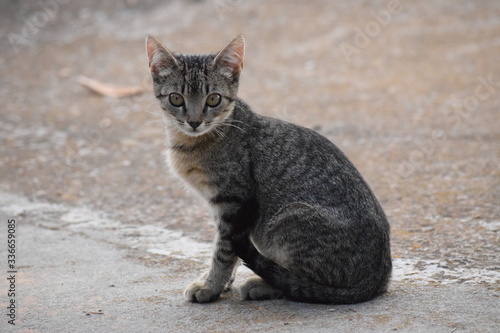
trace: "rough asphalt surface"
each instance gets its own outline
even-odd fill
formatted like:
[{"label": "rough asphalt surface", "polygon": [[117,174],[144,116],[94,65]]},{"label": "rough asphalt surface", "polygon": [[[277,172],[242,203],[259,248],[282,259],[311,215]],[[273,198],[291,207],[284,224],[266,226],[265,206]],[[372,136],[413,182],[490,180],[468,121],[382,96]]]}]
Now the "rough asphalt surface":
[{"label": "rough asphalt surface", "polygon": [[[500,2],[496,1],[303,1],[116,1],[112,2],[56,0],[24,1],[0,0],[0,251],[0,332],[495,332],[500,332],[500,168]],[[182,290],[207,267],[215,226],[206,207],[168,173],[163,162],[163,129],[158,108],[150,88],[144,45],[145,34],[154,34],[172,50],[199,53],[218,50],[239,33],[245,34],[247,49],[240,94],[257,112],[311,127],[335,142],[353,160],[380,200],[391,222],[394,274],[389,293],[370,302],[354,305],[311,305],[282,300],[259,302],[242,301],[235,289],[213,304],[190,304],[183,299]],[[144,86],[146,93],[124,98],[101,97],[81,86],[76,79],[81,75],[109,83]],[[8,232],[15,235],[15,262],[8,268]],[[241,268],[236,285],[253,274]],[[15,228],[8,229],[8,221],[15,219]],[[8,323],[13,312],[15,326]],[[13,299],[16,310],[8,309]]]}]

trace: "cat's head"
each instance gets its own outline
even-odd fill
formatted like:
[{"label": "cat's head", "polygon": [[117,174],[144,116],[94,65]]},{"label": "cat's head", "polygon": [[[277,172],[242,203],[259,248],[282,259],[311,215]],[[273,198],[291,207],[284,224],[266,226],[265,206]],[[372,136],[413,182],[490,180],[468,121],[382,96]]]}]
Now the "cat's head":
[{"label": "cat's head", "polygon": [[231,114],[234,107],[238,89],[239,77],[243,65],[244,51],[244,37],[240,35],[230,42],[219,52],[206,55],[188,55],[172,53],[151,35],[146,38],[146,47],[149,60],[149,66],[152,77],[155,96],[159,99],[162,108],[167,119],[174,128],[189,136],[195,137],[208,133],[224,123]]}]

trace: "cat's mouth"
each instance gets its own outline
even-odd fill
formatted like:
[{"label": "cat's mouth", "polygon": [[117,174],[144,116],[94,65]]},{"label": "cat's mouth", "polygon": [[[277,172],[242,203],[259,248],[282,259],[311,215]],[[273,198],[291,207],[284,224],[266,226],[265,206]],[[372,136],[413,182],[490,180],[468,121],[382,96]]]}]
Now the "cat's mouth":
[{"label": "cat's mouth", "polygon": [[203,135],[207,133],[211,130],[211,122],[209,121],[197,122],[189,121],[185,121],[181,123],[179,123],[179,124],[183,132],[189,136],[196,137]]}]

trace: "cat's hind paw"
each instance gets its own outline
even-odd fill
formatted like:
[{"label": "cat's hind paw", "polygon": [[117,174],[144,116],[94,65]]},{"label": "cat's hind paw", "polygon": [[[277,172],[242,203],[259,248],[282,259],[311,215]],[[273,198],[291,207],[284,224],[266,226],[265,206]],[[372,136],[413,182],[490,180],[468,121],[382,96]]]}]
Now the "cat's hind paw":
[{"label": "cat's hind paw", "polygon": [[252,278],[246,281],[240,288],[240,292],[242,297],[246,300],[266,300],[282,298],[284,293],[280,290],[273,287],[266,283],[263,279],[259,277],[260,278]]},{"label": "cat's hind paw", "polygon": [[218,299],[220,295],[220,292],[215,291],[207,286],[202,282],[196,281],[189,286],[185,291],[184,294],[187,300],[191,302],[204,303],[212,302]]}]

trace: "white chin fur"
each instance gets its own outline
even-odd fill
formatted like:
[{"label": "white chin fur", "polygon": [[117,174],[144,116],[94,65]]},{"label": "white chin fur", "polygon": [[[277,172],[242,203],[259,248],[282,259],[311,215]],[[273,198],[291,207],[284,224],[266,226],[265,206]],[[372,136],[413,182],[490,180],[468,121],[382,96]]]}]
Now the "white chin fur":
[{"label": "white chin fur", "polygon": [[208,132],[208,128],[204,127],[204,128],[200,130],[198,127],[196,130],[194,130],[190,127],[187,129],[183,127],[182,130],[183,133],[189,136],[193,137],[197,137],[207,133]]},{"label": "white chin fur", "polygon": [[192,132],[194,131],[189,132],[183,131],[183,133],[191,137],[197,137],[202,135],[206,133],[206,131],[200,132],[201,131]]}]

